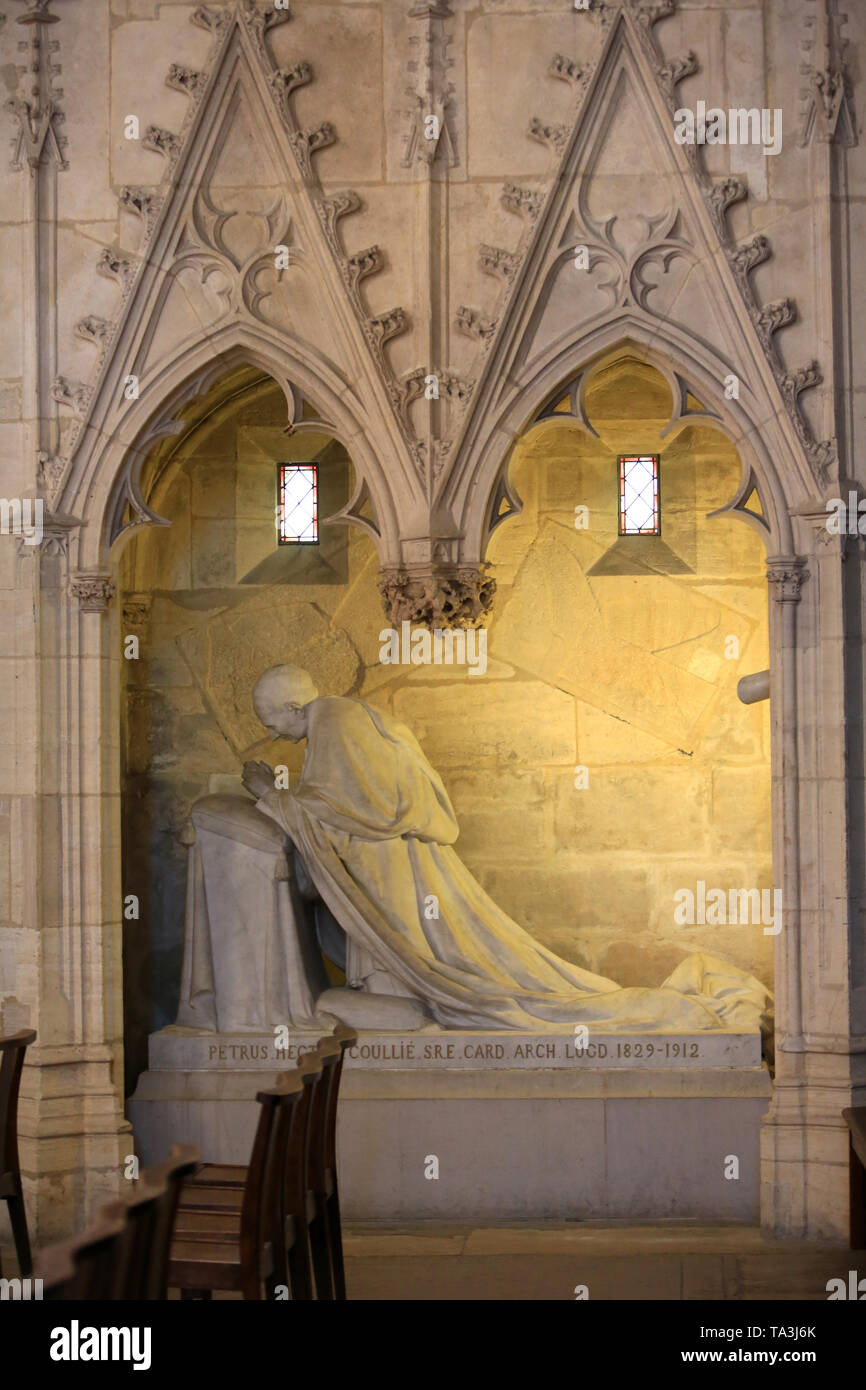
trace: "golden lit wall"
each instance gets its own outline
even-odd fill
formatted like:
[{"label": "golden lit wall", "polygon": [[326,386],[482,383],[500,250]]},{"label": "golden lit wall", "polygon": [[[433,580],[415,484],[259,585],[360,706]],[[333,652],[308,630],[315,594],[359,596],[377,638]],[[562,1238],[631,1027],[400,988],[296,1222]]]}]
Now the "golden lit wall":
[{"label": "golden lit wall", "polygon": [[[139,1037],[173,1018],[182,945],[184,854],[177,835],[193,801],[254,756],[299,769],[303,746],[264,743],[249,700],[254,679],[269,665],[288,660],[309,666],[324,693],[359,694],[411,726],[450,790],[462,829],[457,849],[499,903],[555,952],[626,984],[658,984],[684,955],[697,948],[725,954],[770,981],[772,939],[759,926],[675,926],[673,893],[681,887],[770,887],[768,704],[745,707],[735,698],[738,677],[767,666],[767,604],[761,540],[739,520],[705,517],[731,497],[740,477],[736,451],[703,419],[659,439],[672,407],[669,389],[658,373],[628,362],[598,376],[585,405],[598,439],[566,422],[544,424],[516,448],[509,473],[524,508],[495,532],[488,552],[498,583],[485,676],[450,667],[382,666],[379,633],[386,625],[376,584],[378,561],[372,541],[355,529],[325,528],[317,550],[274,546],[275,461],[319,457],[324,511],[337,509],[350,495],[350,468],[341,449],[322,438],[284,435],[285,406],[278,388],[242,378],[176,441],[164,446],[151,503],[173,526],[141,533],[124,554],[123,584],[141,629],[141,659],[127,662],[125,890],[143,900],[142,922],[127,939],[127,966],[137,978],[132,1024],[132,1069],[141,1064]],[[661,454],[662,537],[617,537],[617,455],[635,451]],[[586,528],[575,527],[576,506],[588,509]]]}]

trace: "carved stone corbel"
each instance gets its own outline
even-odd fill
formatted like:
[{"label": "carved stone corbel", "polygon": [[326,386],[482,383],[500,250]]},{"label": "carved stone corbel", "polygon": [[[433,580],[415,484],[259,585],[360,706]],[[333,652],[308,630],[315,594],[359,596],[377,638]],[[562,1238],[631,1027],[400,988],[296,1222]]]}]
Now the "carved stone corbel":
[{"label": "carved stone corbel", "polygon": [[386,613],[395,627],[404,621],[424,626],[468,628],[480,626],[491,608],[497,583],[489,574],[490,565],[486,562],[476,565],[445,565],[432,562],[428,564],[385,568],[380,573],[378,584]]}]

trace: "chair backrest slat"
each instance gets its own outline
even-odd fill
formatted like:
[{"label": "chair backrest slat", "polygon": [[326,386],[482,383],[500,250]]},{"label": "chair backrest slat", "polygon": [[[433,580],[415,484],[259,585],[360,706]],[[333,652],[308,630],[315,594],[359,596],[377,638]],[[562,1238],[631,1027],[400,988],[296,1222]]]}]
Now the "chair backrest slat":
[{"label": "chair backrest slat", "polygon": [[17,1033],[0,1038],[0,1173],[19,1171],[17,1134],[17,1110],[21,1076],[27,1047],[36,1041],[37,1033],[33,1030],[23,1030]]},{"label": "chair backrest slat", "polygon": [[181,1189],[184,1181],[191,1176],[199,1165],[199,1150],[191,1145],[175,1145],[167,1160],[142,1172],[140,1182],[143,1198],[148,1203],[146,1214],[140,1224],[136,1262],[128,1271],[129,1281],[125,1286],[123,1298],[153,1301],[166,1299],[171,1239]]},{"label": "chair backrest slat", "polygon": [[284,1122],[289,1097],[297,1094],[298,1079],[290,1072],[281,1076],[275,1086],[258,1092],[256,1098],[261,1108],[245,1184],[241,1210],[240,1247],[243,1293],[244,1299],[260,1299],[261,1283],[272,1284],[281,1270],[282,1262],[279,1250],[274,1244],[278,1228],[284,1231],[285,1197],[283,1190],[284,1155],[288,1139]]}]

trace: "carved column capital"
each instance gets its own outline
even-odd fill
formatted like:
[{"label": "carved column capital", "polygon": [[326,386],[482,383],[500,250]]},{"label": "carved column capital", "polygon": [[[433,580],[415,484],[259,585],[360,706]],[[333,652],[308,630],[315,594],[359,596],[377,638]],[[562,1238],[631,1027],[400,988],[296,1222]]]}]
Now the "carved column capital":
[{"label": "carved column capital", "polygon": [[78,599],[82,612],[103,612],[116,593],[116,586],[110,575],[102,573],[79,573],[70,576],[69,591],[72,597]]},{"label": "carved column capital", "polygon": [[801,596],[801,588],[809,573],[804,558],[789,556],[767,558],[767,578],[772,590],[773,596],[778,602],[798,603]]}]

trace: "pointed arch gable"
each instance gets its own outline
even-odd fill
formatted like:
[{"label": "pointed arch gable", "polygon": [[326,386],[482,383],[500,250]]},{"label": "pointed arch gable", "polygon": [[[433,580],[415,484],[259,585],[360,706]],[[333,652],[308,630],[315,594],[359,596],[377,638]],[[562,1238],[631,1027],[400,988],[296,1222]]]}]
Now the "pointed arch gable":
[{"label": "pointed arch gable", "polygon": [[[144,453],[159,433],[172,433],[179,392],[200,389],[200,382],[243,359],[259,366],[281,384],[290,401],[292,385],[317,404],[353,457],[361,487],[365,482],[376,509],[383,563],[395,558],[395,493],[405,500],[420,487],[371,344],[375,338],[357,296],[357,281],[335,230],[338,218],[361,205],[354,193],[325,196],[311,165],[311,152],[334,137],[326,125],[313,132],[299,129],[288,104],[291,88],[310,79],[309,64],[286,72],[275,68],[263,42],[269,20],[242,2],[206,26],[216,35],[207,69],[187,91],[195,103],[182,139],[154,128],[150,146],[169,157],[169,174],[158,193],[126,188],[120,201],[145,220],[145,236],[138,262],[117,258],[124,295],[117,325],[106,334],[103,357],[72,440],[65,472],[52,502],[55,510],[83,520],[77,564],[86,569],[105,565],[121,496],[127,492],[142,525],[156,521],[136,485]],[[228,179],[245,172],[244,141],[255,138],[256,171],[241,203],[219,194]],[[133,377],[138,398],[128,399],[124,386]],[[383,456],[393,462],[388,476],[378,463]]]},{"label": "pointed arch gable", "polygon": [[[630,338],[701,383],[704,397],[716,402],[734,443],[748,456],[769,502],[774,539],[781,554],[790,535],[789,510],[816,502],[827,446],[816,444],[797,408],[797,395],[809,373],[787,373],[775,351],[771,334],[795,316],[790,300],[760,308],[747,278],[752,268],[769,255],[766,238],[757,237],[738,250],[724,221],[727,207],[747,194],[737,178],[713,186],[695,154],[674,141],[675,84],[689,68],[684,58],[665,63],[653,37],[628,7],[615,7],[595,62],[581,76],[573,126],[544,132],[557,157],[547,193],[534,195],[540,208],[525,232],[516,272],[503,288],[495,333],[481,351],[478,379],[455,451],[453,468],[441,483],[441,499],[466,535],[466,560],[480,559],[487,507],[503,457],[544,393],[591,363],[596,355]],[[592,180],[631,177],[615,132],[626,92],[640,123],[650,129],[665,167],[658,204],[628,209],[641,229],[629,241],[619,235],[620,209],[608,216],[600,196],[592,207]],[[581,244],[588,248],[589,270],[568,270],[575,277],[571,308],[546,335],[540,330],[569,258]],[[739,400],[724,400],[724,383],[736,375]],[[605,308],[588,286],[609,291]],[[666,283],[671,265],[680,264],[683,275]],[[511,189],[505,200],[510,207],[521,190]]]},{"label": "pointed arch gable", "polygon": [[[141,473],[151,447],[159,438],[176,433],[182,426],[175,413],[195,395],[199,395],[233,367],[246,364],[260,368],[279,384],[287,398],[287,424],[294,424],[298,392],[321,412],[315,428],[328,430],[348,451],[361,487],[366,484],[375,512],[383,561],[397,553],[398,524],[387,479],[356,410],[354,400],[339,377],[312,369],[308,361],[266,332],[251,325],[230,324],[210,337],[182,348],[172,360],[163,364],[151,391],[130,404],[121,428],[115,434],[93,434],[81,464],[68,484],[63,508],[82,520],[76,563],[80,570],[106,570],[110,554],[116,555],[117,518],[131,504],[142,525],[161,521],[148,507],[140,489]],[[138,525],[125,532],[127,540]]]},{"label": "pointed arch gable", "polygon": [[479,450],[473,470],[465,469],[447,496],[454,515],[460,519],[470,560],[482,560],[487,543],[490,500],[507,470],[512,447],[550,396],[569,381],[595,370],[627,351],[658,369],[675,391],[675,377],[681,376],[716,417],[714,424],[738,450],[743,470],[741,489],[748,476],[756,478],[766,517],[768,554],[788,554],[793,546],[788,497],[780,464],[786,446],[778,415],[754,421],[743,400],[726,400],[723,389],[724,367],[704,345],[692,343],[684,333],[672,334],[663,342],[656,328],[636,317],[628,316],[600,326],[577,342],[558,349],[511,391],[490,424],[483,448]]}]

